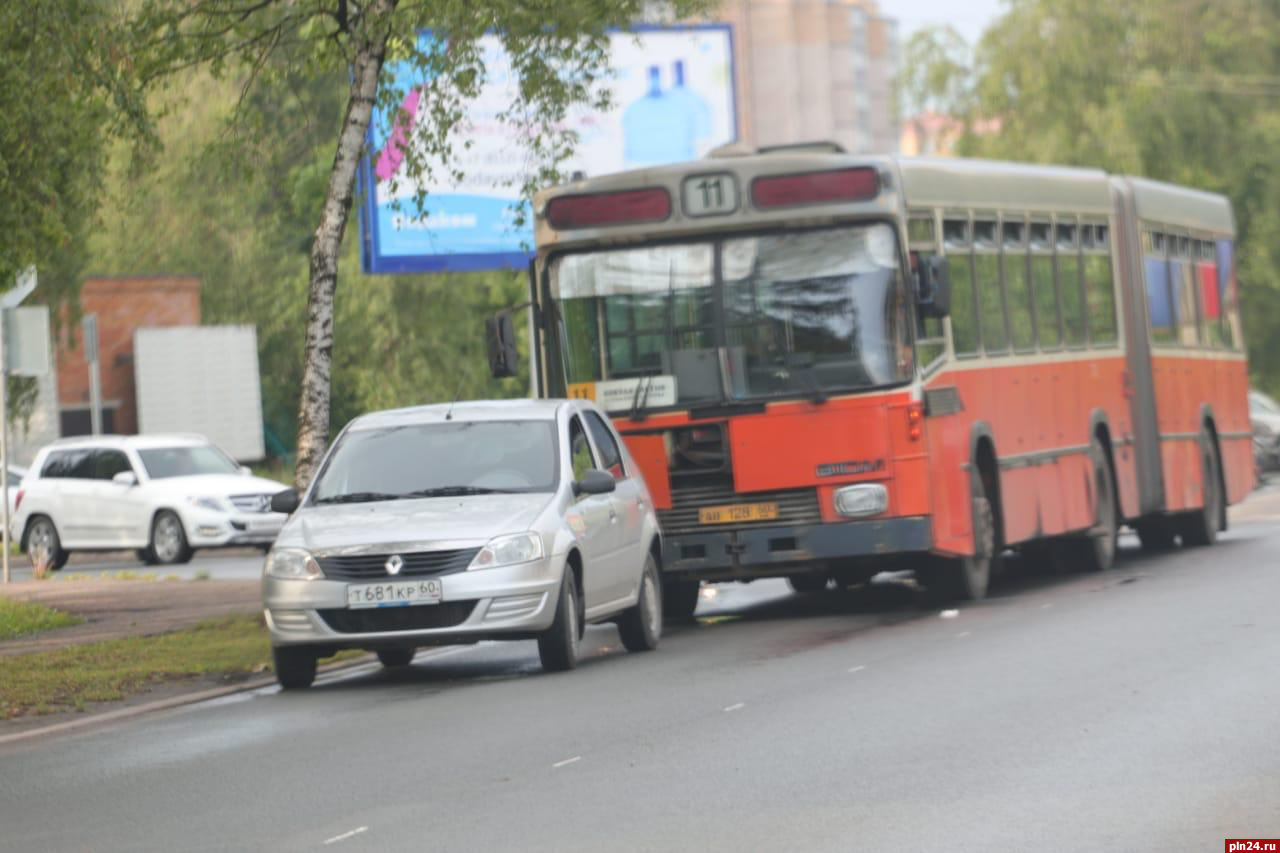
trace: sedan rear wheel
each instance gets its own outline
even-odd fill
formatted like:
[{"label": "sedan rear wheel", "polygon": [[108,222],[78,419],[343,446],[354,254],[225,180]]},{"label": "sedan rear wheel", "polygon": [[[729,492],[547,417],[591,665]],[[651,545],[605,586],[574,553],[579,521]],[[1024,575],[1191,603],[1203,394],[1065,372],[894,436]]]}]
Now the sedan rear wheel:
[{"label": "sedan rear wheel", "polygon": [[33,570],[38,572],[42,569],[53,571],[61,569],[66,563],[70,554],[62,548],[57,530],[51,519],[44,516],[39,516],[32,520],[28,531],[26,548]]},{"label": "sedan rear wheel", "polygon": [[574,573],[570,566],[566,565],[555,616],[552,625],[538,637],[538,647],[542,668],[547,671],[566,671],[577,666],[581,631],[578,595]]},{"label": "sedan rear wheel", "polygon": [[650,651],[656,648],[660,639],[663,619],[662,593],[656,563],[652,554],[648,553],[642,575],[637,603],[622,614],[618,622],[618,627],[623,645],[630,652]]}]

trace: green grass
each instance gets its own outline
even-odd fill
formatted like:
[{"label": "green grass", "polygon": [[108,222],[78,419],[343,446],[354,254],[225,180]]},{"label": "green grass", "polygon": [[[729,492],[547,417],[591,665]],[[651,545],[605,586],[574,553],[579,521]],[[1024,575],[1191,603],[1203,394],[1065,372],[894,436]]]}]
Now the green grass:
[{"label": "green grass", "polygon": [[80,624],[84,621],[79,617],[65,613],[31,602],[14,601],[6,598],[0,598],[0,641],[26,636],[44,631]]},{"label": "green grass", "polygon": [[271,657],[268,638],[259,614],[211,620],[192,628],[158,636],[119,639],[24,655],[0,657],[0,719],[74,709],[82,710],[87,703],[117,700],[144,690],[148,685],[168,680],[206,675],[245,675],[268,670]]},{"label": "green grass", "polygon": [[[268,635],[259,613],[207,621],[192,628],[156,636],[112,640],[32,654],[0,657],[0,719],[83,709],[88,703],[118,700],[142,692],[152,685],[167,681],[211,675],[244,676],[271,671],[271,655]],[[345,650],[329,660],[344,660],[364,655],[360,650]]]}]

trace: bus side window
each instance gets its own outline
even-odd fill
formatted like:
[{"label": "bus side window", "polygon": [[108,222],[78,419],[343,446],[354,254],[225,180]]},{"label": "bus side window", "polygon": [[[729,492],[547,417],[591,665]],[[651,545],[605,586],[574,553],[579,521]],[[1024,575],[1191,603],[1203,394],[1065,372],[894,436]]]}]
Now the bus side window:
[{"label": "bus side window", "polygon": [[1221,325],[1226,346],[1232,349],[1241,349],[1240,322],[1238,300],[1238,287],[1236,275],[1233,244],[1231,240],[1224,239],[1216,241],[1218,268],[1219,292],[1222,305],[1222,320]]},{"label": "bus side window", "polygon": [[1199,239],[1196,243],[1196,273],[1199,290],[1202,320],[1204,324],[1204,342],[1206,346],[1220,349],[1226,346],[1222,317],[1222,302],[1219,287],[1215,248],[1213,242]]},{"label": "bus side window", "polygon": [[952,291],[950,321],[954,350],[957,355],[963,356],[976,354],[979,345],[976,320],[976,307],[970,251],[970,222],[966,219],[949,219],[944,222],[944,241],[946,249]]},{"label": "bus side window", "polygon": [[1011,335],[1014,349],[1019,352],[1033,351],[1035,347],[1035,332],[1033,320],[1025,235],[1026,223],[1006,220],[1002,225],[1003,231],[1002,272],[1006,288]]},{"label": "bus side window", "polygon": [[1186,237],[1168,237],[1170,279],[1175,301],[1178,332],[1178,342],[1185,347],[1197,347],[1200,343],[1197,297],[1190,250],[1190,240]]},{"label": "bus side window", "polygon": [[974,224],[974,276],[979,298],[980,333],[984,349],[988,354],[1001,353],[1008,350],[1007,320],[1000,278],[999,245],[997,238],[997,225],[995,221],[977,220]]},{"label": "bus side window", "polygon": [[[1080,257],[1078,248],[1065,249],[1059,246],[1056,257],[1057,282],[1064,323],[1065,342],[1069,346],[1078,346],[1084,344],[1086,335]],[[1088,229],[1081,226],[1078,230],[1079,243],[1085,243],[1084,237]]]},{"label": "bus side window", "polygon": [[1175,343],[1175,305],[1170,294],[1169,269],[1165,254],[1165,238],[1161,232],[1147,231],[1143,234],[1144,271],[1152,341],[1156,343]]},{"label": "bus side window", "polygon": [[1056,243],[1065,242],[1067,246],[1074,246],[1075,236],[1075,224],[1058,224],[1053,239],[1041,246],[1036,234],[1036,226],[1033,224],[1031,268],[1031,280],[1035,303],[1038,340],[1041,348],[1047,350],[1057,350],[1061,344],[1061,319],[1054,279],[1052,250]]},{"label": "bus side window", "polygon": [[1088,314],[1088,330],[1091,343],[1104,345],[1116,343],[1117,333],[1114,288],[1110,250],[1109,231],[1107,225],[1091,225],[1086,227],[1095,230],[1093,250],[1084,255],[1084,273]]}]

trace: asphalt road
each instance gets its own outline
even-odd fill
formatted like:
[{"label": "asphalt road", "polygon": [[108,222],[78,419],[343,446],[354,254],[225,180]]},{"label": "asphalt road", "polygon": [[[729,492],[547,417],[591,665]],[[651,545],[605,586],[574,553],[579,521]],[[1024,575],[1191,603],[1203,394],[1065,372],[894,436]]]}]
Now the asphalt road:
[{"label": "asphalt road", "polygon": [[370,667],[292,695],[263,690],[73,735],[0,747],[0,850],[101,850],[831,850],[1220,850],[1224,837],[1280,837],[1280,617],[1280,524],[1237,525],[1216,547],[1148,557],[1128,549],[1119,568],[1103,576],[1008,577],[986,601],[949,617],[911,602],[905,589],[885,586],[875,595],[790,596],[778,583],[727,588],[702,604],[699,625],[668,633],[655,654],[627,655],[610,626],[589,630],[590,656],[575,673],[543,675],[532,642],[423,652],[410,670],[392,674]]},{"label": "asphalt road", "polygon": [[[167,566],[147,566],[130,551],[95,553],[74,553],[65,567],[55,574],[55,579],[75,575],[113,575],[124,572],[142,575],[154,575],[160,579],[172,574],[183,580],[206,576],[217,579],[255,579],[260,577],[264,558],[261,549],[235,549],[198,551],[187,564]],[[30,563],[26,555],[13,555],[11,559],[11,575],[14,581],[31,579]]]}]

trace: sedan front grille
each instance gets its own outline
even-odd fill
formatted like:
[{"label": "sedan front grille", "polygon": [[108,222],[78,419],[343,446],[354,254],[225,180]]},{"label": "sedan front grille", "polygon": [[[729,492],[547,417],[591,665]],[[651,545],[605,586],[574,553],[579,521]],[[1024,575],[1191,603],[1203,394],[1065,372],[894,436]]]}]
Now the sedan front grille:
[{"label": "sedan front grille", "polygon": [[[466,570],[480,549],[467,549],[430,551],[397,554],[404,562],[396,577],[412,577],[442,575]],[[390,576],[385,566],[394,553],[382,553],[318,557],[317,561],[325,576],[334,579],[361,580],[385,579]]]},{"label": "sedan front grille", "polygon": [[251,514],[271,512],[271,495],[265,494],[244,494],[230,496],[229,500],[238,512]]},{"label": "sedan front grille", "polygon": [[[658,511],[659,522],[664,533],[670,535],[712,532],[773,525],[801,525],[822,523],[816,489],[810,488],[743,493],[735,491],[730,483],[725,482],[712,485],[677,487],[672,490],[672,509]],[[761,503],[778,503],[778,515],[776,519],[724,524],[700,524],[699,510],[707,507]]]},{"label": "sedan front grille", "polygon": [[356,634],[424,630],[454,627],[468,620],[478,602],[474,600],[446,602],[430,605],[361,609],[319,609],[317,613],[332,630],[346,634]]}]

